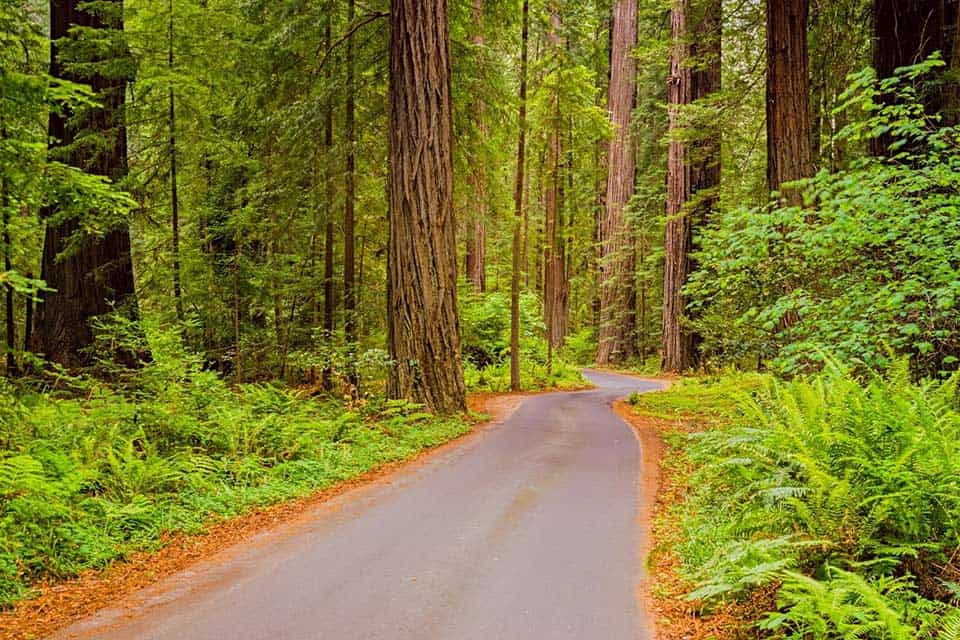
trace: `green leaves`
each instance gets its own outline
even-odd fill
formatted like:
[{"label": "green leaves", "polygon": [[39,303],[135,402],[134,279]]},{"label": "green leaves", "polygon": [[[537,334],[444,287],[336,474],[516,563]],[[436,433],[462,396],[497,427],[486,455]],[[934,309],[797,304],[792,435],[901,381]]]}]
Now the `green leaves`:
[{"label": "green leaves", "polygon": [[741,399],[732,425],[700,434],[689,445],[688,456],[699,466],[690,483],[694,493],[685,509],[684,570],[698,583],[690,598],[707,600],[740,597],[763,585],[778,585],[778,607],[759,626],[779,637],[814,640],[929,637],[956,624],[956,593],[942,583],[942,576],[957,571],[956,551],[960,546],[960,420],[955,399],[960,374],[943,383],[910,384],[906,365],[897,365],[887,379],[875,375],[860,381],[828,358],[824,373],[787,382],[771,381],[751,397]]},{"label": "green leaves", "polygon": [[[935,121],[924,115],[910,84],[938,63],[934,60],[901,70],[902,78],[878,83],[870,70],[854,76],[841,108],[861,108],[865,115],[852,121],[837,137],[849,143],[888,134],[900,142],[890,158],[867,157],[838,172],[823,171],[804,183],[805,208],[742,208],[725,212],[701,239],[700,268],[688,287],[708,355],[721,360],[737,360],[750,350],[772,358],[772,365],[789,375],[821,367],[823,352],[866,368],[890,366],[890,352],[910,355],[916,375],[943,376],[956,369],[960,345],[960,311],[955,303],[960,293],[960,261],[956,250],[960,243],[960,146],[955,144],[960,128],[936,128]],[[880,101],[879,94],[895,92],[901,100],[890,104]],[[733,332],[741,341],[730,346]]]}]

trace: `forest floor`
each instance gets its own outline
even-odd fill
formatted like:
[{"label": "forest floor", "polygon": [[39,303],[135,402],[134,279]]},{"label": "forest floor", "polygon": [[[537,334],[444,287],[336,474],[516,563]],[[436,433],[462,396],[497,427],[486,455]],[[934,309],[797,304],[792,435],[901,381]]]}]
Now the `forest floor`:
[{"label": "forest floor", "polygon": [[676,550],[683,542],[681,515],[684,502],[690,490],[690,475],[694,468],[683,453],[688,436],[711,428],[717,424],[716,406],[709,397],[698,398],[692,403],[681,390],[678,394],[660,394],[662,401],[651,395],[643,396],[635,405],[621,399],[614,404],[614,411],[634,428],[643,450],[643,466],[647,471],[642,478],[641,494],[654,498],[642,502],[639,517],[645,524],[641,531],[650,532],[641,542],[641,554],[645,559],[648,579],[640,584],[638,594],[646,611],[654,618],[657,640],[744,640],[757,637],[748,630],[749,624],[771,608],[772,590],[760,590],[744,603],[726,604],[707,609],[699,602],[691,602],[685,597],[694,587],[681,576],[681,562]]},{"label": "forest floor", "polygon": [[[298,637],[308,629],[339,638],[481,637],[636,638],[636,625],[650,622],[634,593],[642,568],[635,533],[646,526],[650,511],[634,504],[642,468],[650,465],[609,407],[618,399],[638,390],[654,390],[659,383],[593,372],[594,390],[529,398],[529,394],[479,394],[471,397],[471,408],[493,415],[493,420],[411,462],[384,467],[359,479],[305,499],[262,510],[212,528],[207,535],[171,540],[163,550],[59,587],[45,589],[43,595],[0,620],[5,638],[41,637],[68,622],[84,618],[54,638],[183,638],[187,628],[191,639],[267,637],[267,632]],[[650,498],[647,482],[640,503]]]},{"label": "forest floor", "polygon": [[318,506],[346,492],[385,481],[400,470],[424,464],[427,460],[482,434],[486,429],[507,419],[527,397],[551,391],[512,393],[474,392],[467,397],[470,414],[481,416],[470,431],[443,444],[421,452],[409,460],[385,464],[369,472],[302,498],[254,509],[243,515],[213,524],[201,535],[181,533],[165,536],[162,547],[157,551],[136,553],[125,561],[116,563],[103,570],[87,570],[75,579],[36,585],[37,596],[20,602],[11,610],[0,612],[0,640],[33,640],[46,637],[113,604],[127,595],[156,583],[228,548],[253,538],[263,532],[294,521]]}]

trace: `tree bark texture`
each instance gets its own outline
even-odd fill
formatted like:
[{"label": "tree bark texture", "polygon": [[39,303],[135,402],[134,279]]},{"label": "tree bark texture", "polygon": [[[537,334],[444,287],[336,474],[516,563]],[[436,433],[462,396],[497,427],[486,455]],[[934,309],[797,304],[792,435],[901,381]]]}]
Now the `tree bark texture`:
[{"label": "tree bark texture", "polygon": [[[325,106],[324,123],[324,136],[323,145],[326,157],[324,170],[325,200],[324,259],[323,293],[324,297],[323,318],[324,340],[330,340],[333,336],[335,307],[334,288],[334,194],[334,173],[330,160],[333,148],[333,122],[334,100],[330,95]],[[325,367],[322,373],[322,382],[324,389],[332,390],[332,373],[330,367]],[[332,44],[331,33],[331,20],[328,15],[325,27],[325,39],[328,56]],[[324,72],[329,83],[332,73],[329,68]]]},{"label": "tree bark texture", "polygon": [[390,15],[391,41],[390,49],[389,208],[388,271],[388,348],[395,363],[388,384],[389,396],[422,402],[439,413],[461,412],[466,408],[456,290],[457,268],[452,173],[452,131],[448,12],[446,0],[392,0]]},{"label": "tree bark texture", "polygon": [[797,189],[784,188],[783,184],[812,176],[814,171],[812,160],[810,104],[810,84],[808,70],[807,29],[809,0],[768,0],[766,11],[766,31],[767,53],[766,82],[767,176],[768,187],[771,192],[779,192],[781,199],[790,205],[802,205],[802,195]]},{"label": "tree bark texture", "polygon": [[[562,221],[563,201],[563,191],[561,169],[563,161],[562,139],[561,134],[563,120],[559,92],[554,97],[554,117],[551,126],[547,153],[548,173],[544,212],[544,317],[549,345],[554,348],[562,347],[566,336],[569,300],[569,287],[566,278],[564,232]],[[548,43],[558,57],[562,55],[560,34],[561,18],[558,10],[553,8],[550,19],[550,30],[547,35]]]},{"label": "tree bark texture", "polygon": [[[43,303],[38,308],[32,343],[33,350],[45,354],[48,359],[71,368],[89,363],[91,358],[84,350],[94,342],[89,320],[121,307],[135,315],[136,309],[129,229],[125,226],[113,229],[101,237],[83,236],[77,249],[58,259],[70,239],[79,229],[77,217],[49,223],[45,232],[41,277],[54,291],[43,294]],[[80,9],[81,0],[51,0],[51,73],[53,77],[91,85],[102,106],[85,110],[80,118],[71,119],[69,114],[51,112],[48,126],[52,154],[68,164],[115,181],[125,177],[127,170],[127,153],[124,114],[126,78],[101,76],[81,77],[65,69],[57,42],[73,27],[122,29],[122,0],[111,0],[103,3],[110,15]],[[83,135],[104,136],[103,144],[70,146]],[[44,216],[50,218],[56,210],[46,210]]]},{"label": "tree bark texture", "polygon": [[597,365],[606,365],[624,362],[636,355],[636,270],[634,241],[631,226],[626,218],[626,207],[633,195],[636,171],[636,145],[630,130],[630,123],[636,100],[636,61],[632,54],[637,38],[637,0],[618,0],[613,7],[608,108],[614,134],[609,144],[605,214],[600,227],[600,319],[598,339]]},{"label": "tree bark texture", "polygon": [[[177,320],[182,323],[185,317],[182,296],[180,239],[177,152],[175,94],[172,79],[168,91],[168,120],[169,134],[168,149],[170,168],[171,226],[172,244],[173,272],[173,290]],[[173,75],[174,67],[174,9],[173,0],[169,0],[168,5],[169,18],[168,31],[168,71]]]},{"label": "tree bark texture", "polygon": [[682,289],[696,266],[691,257],[694,230],[705,222],[714,206],[720,175],[719,152],[719,131],[707,125],[694,142],[685,142],[676,135],[684,126],[682,110],[686,106],[720,89],[720,30],[721,6],[718,0],[707,0],[700,16],[692,16],[690,0],[676,0],[671,15],[671,29],[673,44],[668,92],[670,139],[668,151],[667,218],[664,242],[664,287],[662,353],[661,369],[681,373],[698,365],[699,336],[685,322],[687,298]]},{"label": "tree bark texture", "polygon": [[[469,177],[474,197],[474,210],[467,221],[465,265],[465,274],[477,292],[484,292],[486,288],[486,239],[487,201],[487,179],[483,161],[479,160],[475,162]],[[481,50],[485,43],[483,28],[483,0],[473,0],[473,13],[474,33],[471,41],[477,49]],[[485,105],[481,96],[477,95],[472,106],[472,117],[481,139],[486,140],[488,130],[485,121]]]},{"label": "tree bark texture", "polygon": [[[14,300],[14,290],[12,284],[8,283],[3,286],[5,294],[6,363],[6,376],[13,377],[20,375],[16,357],[16,330]],[[2,225],[3,259],[4,257],[3,267],[6,272],[12,271],[10,223],[9,200],[7,193],[7,186],[5,178],[0,177],[0,209],[2,209]]]},{"label": "tree bark texture", "polygon": [[519,94],[517,162],[514,190],[514,224],[512,244],[511,309],[511,390],[518,393],[521,389],[519,356],[520,344],[520,279],[522,263],[525,259],[522,252],[521,229],[524,219],[524,200],[526,128],[528,41],[529,1],[524,0],[522,11],[520,81]]},{"label": "tree bark texture", "polygon": [[[355,139],[355,95],[354,46],[352,33],[346,42],[347,74],[345,123],[346,143],[346,159],[345,186],[343,266],[344,290],[344,329],[347,343],[352,346],[356,341],[355,245],[355,178],[356,174]],[[352,25],[355,18],[355,0],[348,0],[348,24]],[[351,375],[352,382],[356,383],[355,376]]]}]

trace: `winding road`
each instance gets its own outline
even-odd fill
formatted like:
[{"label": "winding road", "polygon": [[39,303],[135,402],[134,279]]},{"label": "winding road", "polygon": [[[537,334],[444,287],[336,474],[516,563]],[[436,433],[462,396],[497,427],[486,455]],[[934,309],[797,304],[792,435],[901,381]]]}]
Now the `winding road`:
[{"label": "winding road", "polygon": [[560,640],[644,640],[646,635],[636,591],[643,570],[639,555],[639,447],[631,428],[611,411],[610,402],[631,392],[657,389],[657,383],[607,373],[587,372],[595,390],[530,396],[507,420],[371,486],[347,492],[292,523],[254,538],[136,594],[130,599],[60,632],[54,638],[93,638],[99,640],[414,640]]}]

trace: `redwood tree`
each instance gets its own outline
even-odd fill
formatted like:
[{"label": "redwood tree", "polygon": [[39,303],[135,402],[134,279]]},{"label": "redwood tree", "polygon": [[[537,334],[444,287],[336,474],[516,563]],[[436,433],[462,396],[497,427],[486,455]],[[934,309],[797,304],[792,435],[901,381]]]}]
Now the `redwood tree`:
[{"label": "redwood tree", "polygon": [[[32,348],[57,363],[70,367],[86,364],[90,357],[83,351],[94,342],[90,319],[121,307],[135,315],[136,310],[129,230],[126,225],[115,226],[101,236],[81,232],[79,217],[91,212],[63,212],[53,208],[43,212],[48,221],[43,248],[41,277],[52,290],[43,294],[43,304],[39,306],[33,333]],[[80,0],[51,0],[51,75],[55,78],[88,84],[95,93],[101,106],[85,108],[82,113],[72,114],[63,109],[51,111],[48,126],[51,155],[70,165],[115,181],[122,179],[127,173],[126,131],[123,113],[127,80],[122,72],[125,67],[119,47],[93,47],[99,57],[82,66],[95,71],[83,74],[67,69],[61,55],[62,41],[74,27],[98,30],[123,30],[123,0],[107,0],[92,7]],[[65,251],[78,233],[79,242]],[[104,41],[114,44],[117,39],[105,37]]]},{"label": "redwood tree", "polygon": [[609,144],[605,215],[600,228],[600,317],[597,364],[604,365],[621,362],[636,356],[636,311],[635,252],[632,232],[625,215],[625,208],[633,195],[636,169],[636,146],[630,131],[630,121],[636,101],[636,61],[631,53],[637,42],[637,0],[619,0],[613,5],[608,109],[614,129],[613,137]]},{"label": "redwood tree", "polygon": [[719,131],[709,123],[701,123],[705,129],[697,134],[694,142],[685,142],[679,134],[685,127],[683,107],[720,89],[720,35],[721,3],[717,0],[709,0],[703,4],[702,15],[692,14],[690,0],[676,0],[671,13],[671,31],[673,42],[669,86],[669,116],[670,138],[668,154],[667,215],[664,245],[664,291],[662,347],[662,370],[680,373],[697,365],[699,337],[684,321],[687,299],[682,290],[695,266],[691,257],[694,230],[702,225],[713,209],[720,177],[719,152]]},{"label": "redwood tree", "polygon": [[[486,291],[486,235],[487,197],[486,174],[482,159],[474,163],[470,176],[470,180],[475,200],[473,204],[475,209],[466,224],[465,275],[477,291],[482,292]],[[473,44],[480,50],[483,46],[485,41],[483,33],[483,0],[473,0],[473,21],[475,31],[472,38]],[[485,105],[483,100],[478,94],[472,107],[472,116],[481,139],[486,139],[488,132],[488,128],[485,123]]]},{"label": "redwood tree", "polygon": [[766,84],[767,178],[769,190],[779,192],[786,204],[801,205],[801,195],[796,189],[782,188],[787,183],[813,175],[810,108],[810,86],[808,70],[807,27],[810,0],[768,0],[766,7],[766,47],[767,53]]},{"label": "redwood tree", "polygon": [[[355,123],[355,68],[353,35],[351,31],[346,40],[345,134],[346,138],[345,196],[344,211],[343,278],[344,327],[346,340],[351,350],[356,341],[355,245],[356,140]],[[348,0],[348,25],[352,27],[355,17],[355,0]],[[356,385],[356,377],[351,373],[351,382]]]},{"label": "redwood tree", "polygon": [[[549,349],[562,347],[566,335],[569,298],[569,287],[566,277],[566,268],[564,232],[562,220],[563,204],[563,187],[561,170],[563,163],[562,127],[563,123],[559,83],[552,98],[553,116],[550,126],[547,154],[547,178],[544,209],[543,289],[544,295],[544,318]],[[548,44],[559,59],[563,55],[560,33],[561,19],[558,6],[551,9],[550,26],[547,36]]]},{"label": "redwood tree", "polygon": [[466,405],[456,292],[457,268],[452,176],[451,97],[448,16],[446,0],[391,0],[390,27],[389,225],[387,290],[388,346],[394,362],[387,391],[391,397],[413,399],[441,413],[464,411]]},{"label": "redwood tree", "polygon": [[518,392],[521,388],[519,358],[520,312],[520,276],[522,259],[521,226],[523,219],[524,173],[525,163],[526,131],[527,124],[526,119],[529,1],[524,0],[522,11],[521,48],[518,127],[517,164],[514,189],[514,212],[515,216],[512,243],[511,312],[511,391]]}]

